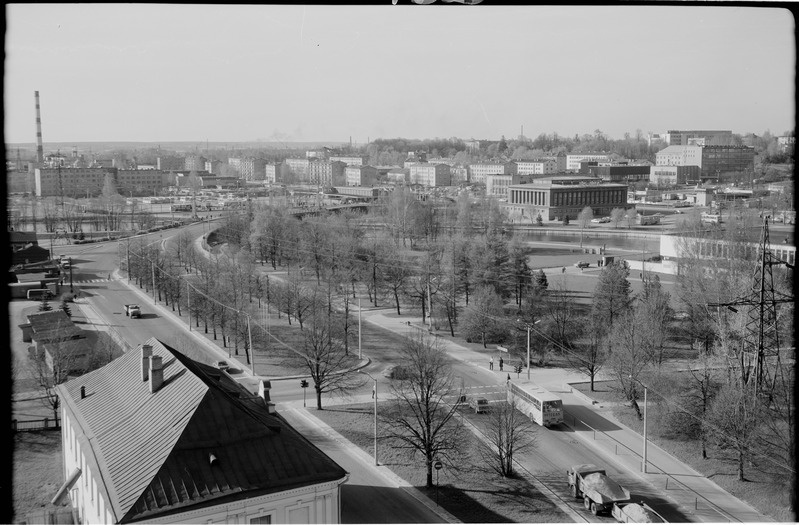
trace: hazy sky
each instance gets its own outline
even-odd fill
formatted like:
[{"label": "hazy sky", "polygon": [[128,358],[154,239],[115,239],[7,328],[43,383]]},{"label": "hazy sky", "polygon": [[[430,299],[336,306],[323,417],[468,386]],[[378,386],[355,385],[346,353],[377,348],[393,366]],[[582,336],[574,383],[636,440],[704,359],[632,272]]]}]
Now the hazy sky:
[{"label": "hazy sky", "polygon": [[670,129],[731,129],[734,133],[781,134],[795,127],[795,23],[790,11],[771,7],[722,7],[710,5],[564,7],[465,5],[413,5],[404,0],[393,6],[388,0],[384,6],[119,4],[6,4],[5,127],[6,143],[35,143],[35,90],[40,91],[44,142],[120,141],[349,141],[361,143],[369,139],[454,137],[488,139],[517,136],[523,126],[526,137],[555,132],[567,136],[602,131],[616,140],[628,132],[664,132]]}]

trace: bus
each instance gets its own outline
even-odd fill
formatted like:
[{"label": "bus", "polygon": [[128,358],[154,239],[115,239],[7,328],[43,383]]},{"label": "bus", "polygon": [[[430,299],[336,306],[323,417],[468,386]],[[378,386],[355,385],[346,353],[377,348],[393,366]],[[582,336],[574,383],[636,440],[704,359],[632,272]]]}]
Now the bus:
[{"label": "bus", "polygon": [[514,402],[517,408],[541,426],[548,427],[559,424],[563,422],[563,408],[562,401],[559,397],[540,386],[532,384],[517,385],[516,383],[508,382],[507,396],[508,402]]},{"label": "bus", "polygon": [[192,210],[192,205],[190,204],[172,204],[171,207],[171,211],[174,212],[191,212]]}]

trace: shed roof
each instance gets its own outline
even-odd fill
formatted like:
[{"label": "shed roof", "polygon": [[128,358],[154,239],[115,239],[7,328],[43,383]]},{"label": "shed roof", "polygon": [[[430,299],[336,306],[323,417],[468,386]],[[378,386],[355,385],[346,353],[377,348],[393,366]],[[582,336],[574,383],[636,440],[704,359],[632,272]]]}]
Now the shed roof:
[{"label": "shed roof", "polygon": [[[296,487],[338,480],[347,475],[343,469],[299,434],[280,416],[268,413],[263,404],[229,377],[214,367],[197,362],[152,337],[146,342],[163,361],[163,385],[153,394],[141,376],[141,352],[128,352],[102,368],[59,386],[59,395],[88,442],[88,446],[105,485],[115,519],[120,522],[139,521],[194,508],[243,499]],[[80,388],[85,387],[86,397],[81,399]],[[210,453],[216,457],[214,464],[210,462]]]},{"label": "shed roof", "polygon": [[69,340],[83,335],[83,330],[74,324],[70,317],[61,309],[60,309],[26,315],[33,333],[33,339],[40,343],[44,343]]}]

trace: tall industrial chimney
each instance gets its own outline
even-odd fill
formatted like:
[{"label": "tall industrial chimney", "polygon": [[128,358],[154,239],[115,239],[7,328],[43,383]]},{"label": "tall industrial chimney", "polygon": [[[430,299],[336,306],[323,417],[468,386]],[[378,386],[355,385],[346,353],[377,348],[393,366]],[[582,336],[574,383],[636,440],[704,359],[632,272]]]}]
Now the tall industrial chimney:
[{"label": "tall industrial chimney", "polygon": [[35,90],[35,99],[36,121],[37,154],[37,163],[41,165],[44,161],[43,154],[42,133],[41,128],[40,103],[39,98],[39,92]]}]

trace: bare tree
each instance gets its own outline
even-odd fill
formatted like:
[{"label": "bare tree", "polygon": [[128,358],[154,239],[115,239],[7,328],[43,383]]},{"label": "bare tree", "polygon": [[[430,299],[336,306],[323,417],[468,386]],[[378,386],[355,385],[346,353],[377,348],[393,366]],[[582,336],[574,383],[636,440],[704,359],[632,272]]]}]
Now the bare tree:
[{"label": "bare tree", "polygon": [[579,212],[578,217],[578,222],[580,226],[580,248],[583,244],[583,230],[590,225],[590,223],[593,218],[593,211],[590,206],[586,206]]},{"label": "bare tree", "polygon": [[302,354],[300,358],[308,370],[313,381],[318,410],[322,410],[322,394],[329,393],[345,395],[362,386],[364,381],[356,374],[346,371],[357,362],[357,357],[348,355],[341,340],[331,336],[332,326],[330,319],[322,309],[316,309],[314,317],[310,321],[303,332]]},{"label": "bare tree", "polygon": [[585,373],[589,378],[591,391],[594,391],[594,385],[595,379],[599,372],[604,366],[608,356],[602,330],[596,326],[598,320],[596,316],[592,316],[584,323],[589,326],[584,332],[583,337],[578,340],[570,341],[566,343],[564,353],[567,362],[571,368],[581,373]]},{"label": "bare tree", "polygon": [[480,452],[486,463],[497,473],[503,477],[509,478],[514,476],[514,455],[533,448],[536,443],[536,430],[531,419],[518,410],[514,401],[505,401],[491,404],[484,432],[487,442],[480,442]]},{"label": "bare tree", "polygon": [[412,455],[421,455],[425,463],[427,488],[433,486],[433,463],[438,460],[456,467],[461,459],[463,425],[457,416],[456,404],[449,402],[460,396],[461,391],[453,386],[453,379],[449,358],[437,340],[421,331],[408,339],[400,351],[405,378],[392,385],[393,398],[391,408],[384,417],[390,437],[398,442],[400,447],[408,449]]},{"label": "bare tree", "polygon": [[716,397],[706,420],[707,429],[720,449],[732,451],[736,457],[738,481],[746,481],[745,466],[752,457],[752,452],[761,435],[760,426],[764,419],[762,408],[754,391],[754,386],[751,382],[743,386],[736,381],[723,386]]}]

